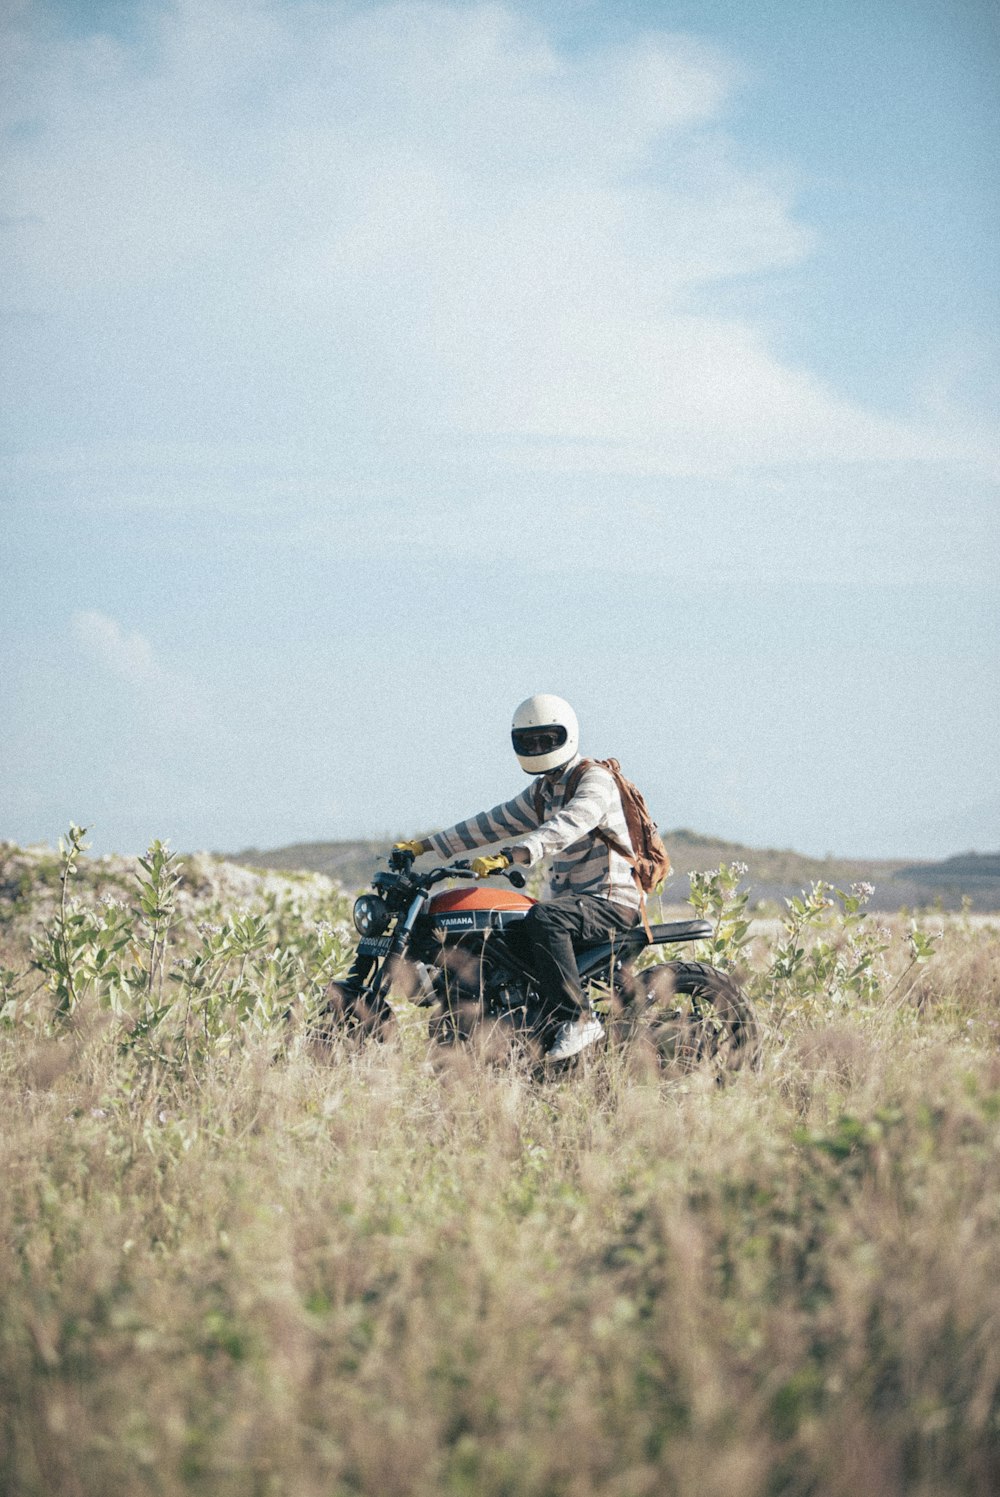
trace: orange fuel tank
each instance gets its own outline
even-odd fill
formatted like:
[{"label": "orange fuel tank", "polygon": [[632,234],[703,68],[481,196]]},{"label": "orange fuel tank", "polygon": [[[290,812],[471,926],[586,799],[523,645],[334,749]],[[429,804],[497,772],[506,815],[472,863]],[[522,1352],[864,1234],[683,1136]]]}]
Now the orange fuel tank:
[{"label": "orange fuel tank", "polygon": [[510,889],[496,887],[490,888],[469,888],[463,887],[445,891],[433,897],[430,902],[430,913],[438,914],[466,911],[496,910],[528,910],[536,901],[530,897]]}]

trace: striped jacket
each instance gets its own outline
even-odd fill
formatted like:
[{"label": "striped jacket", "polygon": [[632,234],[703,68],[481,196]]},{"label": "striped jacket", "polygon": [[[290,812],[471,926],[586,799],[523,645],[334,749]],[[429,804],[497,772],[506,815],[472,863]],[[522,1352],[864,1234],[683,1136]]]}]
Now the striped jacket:
[{"label": "striped jacket", "polygon": [[[500,842],[526,849],[532,864],[549,855],[552,859],[548,893],[553,897],[568,893],[596,895],[639,912],[640,899],[630,864],[592,832],[601,826],[626,847],[632,846],[618,788],[610,772],[596,765],[585,772],[568,806],[564,798],[571,771],[580,761],[579,754],[560,770],[538,778],[515,798],[428,838],[433,848],[444,859]],[[541,823],[535,810],[535,786],[540,787],[543,812]]]}]

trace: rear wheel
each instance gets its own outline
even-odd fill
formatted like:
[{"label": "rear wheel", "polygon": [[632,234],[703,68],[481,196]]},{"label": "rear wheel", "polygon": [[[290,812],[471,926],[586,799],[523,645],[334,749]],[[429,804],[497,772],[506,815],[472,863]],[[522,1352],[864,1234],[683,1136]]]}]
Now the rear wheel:
[{"label": "rear wheel", "polygon": [[731,975],[702,962],[673,961],[650,967],[632,975],[627,1012],[612,1023],[617,1038],[631,1040],[651,1049],[661,1067],[686,1071],[708,1068],[720,1077],[758,1065],[760,1053],[760,1028],[752,1002]]}]

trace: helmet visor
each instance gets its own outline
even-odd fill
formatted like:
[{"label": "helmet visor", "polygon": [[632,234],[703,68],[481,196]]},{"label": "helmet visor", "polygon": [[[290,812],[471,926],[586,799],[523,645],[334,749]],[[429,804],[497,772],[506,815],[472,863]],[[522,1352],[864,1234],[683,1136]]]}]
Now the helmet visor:
[{"label": "helmet visor", "polygon": [[515,754],[529,758],[539,757],[553,752],[566,744],[568,736],[567,728],[559,723],[551,726],[538,726],[513,729],[511,736]]}]

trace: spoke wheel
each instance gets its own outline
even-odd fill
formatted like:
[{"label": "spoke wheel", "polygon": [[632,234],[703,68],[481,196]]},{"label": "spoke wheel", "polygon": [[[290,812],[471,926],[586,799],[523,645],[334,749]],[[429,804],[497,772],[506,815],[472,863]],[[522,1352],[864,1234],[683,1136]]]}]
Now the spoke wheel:
[{"label": "spoke wheel", "polygon": [[758,1068],[760,1056],[760,1028],[752,1002],[731,975],[702,962],[672,961],[645,969],[632,977],[628,1010],[612,1023],[616,1038],[651,1047],[662,1069],[689,1071],[706,1068],[721,1079],[740,1070]]}]

